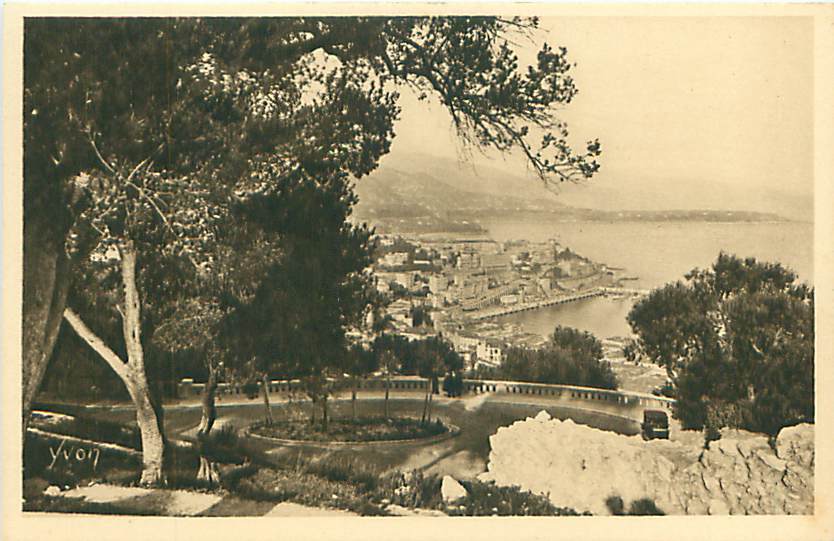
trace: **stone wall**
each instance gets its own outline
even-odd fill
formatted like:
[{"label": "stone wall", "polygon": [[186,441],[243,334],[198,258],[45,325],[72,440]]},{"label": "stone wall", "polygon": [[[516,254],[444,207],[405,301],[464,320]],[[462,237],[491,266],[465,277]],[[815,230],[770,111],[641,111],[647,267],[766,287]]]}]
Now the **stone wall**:
[{"label": "stone wall", "polygon": [[[522,403],[554,403],[591,410],[615,414],[638,421],[642,420],[643,409],[659,409],[666,410],[671,413],[675,400],[643,393],[566,385],[533,383],[493,380],[478,380],[464,379],[464,391],[469,394],[489,393],[507,397],[510,401]],[[397,376],[390,381],[390,392],[394,395],[405,393],[425,393],[427,380],[414,376]],[[288,394],[292,391],[303,394],[303,387],[300,381],[272,380],[269,385],[270,394]],[[178,398],[185,399],[199,397],[203,390],[205,383],[196,383],[189,379],[182,379],[178,386]],[[386,384],[384,378],[370,378],[359,381],[359,391],[383,391]],[[244,395],[242,386],[223,383],[218,385],[218,395]]]},{"label": "stone wall", "polygon": [[490,439],[491,450],[488,471],[479,477],[483,480],[491,480],[501,485],[515,485],[537,493],[548,494],[554,504],[599,514],[608,514],[605,499],[610,496],[620,496],[627,506],[634,500],[650,497],[666,514],[813,514],[814,426],[805,424],[783,429],[778,436],[775,451],[769,446],[767,437],[742,431],[727,431],[705,450],[700,446],[660,440],[645,442],[638,436],[628,437],[550,418],[545,411],[537,416],[500,429]]}]

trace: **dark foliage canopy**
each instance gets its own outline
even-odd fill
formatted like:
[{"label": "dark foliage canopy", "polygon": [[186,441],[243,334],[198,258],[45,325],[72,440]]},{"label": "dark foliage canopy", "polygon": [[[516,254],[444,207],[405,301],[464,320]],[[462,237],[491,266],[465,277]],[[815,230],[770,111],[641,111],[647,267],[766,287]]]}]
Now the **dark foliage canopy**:
[{"label": "dark foliage canopy", "polygon": [[[593,140],[578,154],[569,148],[567,127],[553,116],[576,95],[566,51],[543,45],[533,66],[521,70],[510,40],[532,36],[538,20],[494,17],[322,18],[28,18],[24,27],[24,224],[26,253],[66,251],[76,257],[71,273],[84,283],[115,284],[113,276],[84,259],[90,252],[127,242],[138,250],[139,284],[148,339],[167,321],[185,322],[189,313],[204,312],[206,324],[168,327],[168,337],[205,337],[235,309],[249,305],[257,291],[261,297],[238,316],[258,327],[268,322],[274,332],[264,340],[234,346],[260,360],[280,352],[291,365],[302,349],[320,362],[331,357],[365,301],[361,276],[370,231],[345,224],[355,200],[350,183],[374,170],[390,146],[397,117],[399,89],[408,88],[443,102],[462,138],[477,148],[522,151],[543,181],[554,182],[589,178],[598,168],[599,143]],[[237,241],[282,257],[269,271],[255,265],[244,268],[222,254]],[[41,269],[28,264],[24,270],[24,314],[33,313],[34,285]],[[159,333],[159,347],[183,346]],[[80,308],[95,310],[95,302],[75,299]],[[272,281],[260,287],[253,276]]]},{"label": "dark foliage canopy", "polygon": [[564,384],[616,389],[617,385],[616,378],[609,365],[602,360],[603,355],[601,342],[589,333],[567,327],[557,326],[547,345],[540,349],[512,348],[507,351],[505,360],[496,371],[495,377],[512,380],[554,384]]},{"label": "dark foliage canopy", "polygon": [[666,368],[674,384],[677,401],[676,414],[687,428],[739,427],[775,434],[781,427],[814,419],[814,298],[812,289],[798,282],[794,273],[778,264],[760,262],[753,258],[742,259],[722,252],[709,270],[692,270],[683,282],[674,282],[654,291],[634,307],[627,319],[638,337],[637,348],[650,360]]}]

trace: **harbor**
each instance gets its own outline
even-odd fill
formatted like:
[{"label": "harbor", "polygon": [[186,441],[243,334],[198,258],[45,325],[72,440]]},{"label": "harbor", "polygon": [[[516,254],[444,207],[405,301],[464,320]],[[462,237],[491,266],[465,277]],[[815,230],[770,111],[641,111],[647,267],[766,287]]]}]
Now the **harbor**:
[{"label": "harbor", "polygon": [[623,296],[640,297],[646,296],[649,291],[644,289],[613,287],[596,287],[590,289],[569,294],[556,296],[541,300],[530,302],[492,308],[469,313],[468,317],[474,321],[481,321],[516,313],[539,309],[551,306],[579,301],[596,297],[609,296],[625,297]]}]

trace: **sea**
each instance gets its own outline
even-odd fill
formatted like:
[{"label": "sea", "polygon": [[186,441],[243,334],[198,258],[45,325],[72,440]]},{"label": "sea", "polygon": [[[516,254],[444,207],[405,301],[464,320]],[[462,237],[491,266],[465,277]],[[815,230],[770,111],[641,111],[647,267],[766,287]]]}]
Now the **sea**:
[{"label": "sea", "polygon": [[[708,268],[722,250],[740,257],[754,257],[762,261],[778,262],[794,271],[801,282],[813,285],[814,275],[813,252],[814,225],[806,222],[789,222],[723,223],[687,221],[673,222],[568,222],[542,219],[481,221],[490,237],[499,242],[522,239],[534,242],[555,239],[572,250],[597,262],[621,269],[624,274],[636,279],[625,282],[628,286],[641,289],[652,289],[680,279],[693,268]],[[626,317],[634,301],[629,298],[619,299],[598,297],[592,299],[503,316],[494,321],[518,324],[525,330],[547,336],[558,324],[588,331],[600,338],[632,336]]]}]

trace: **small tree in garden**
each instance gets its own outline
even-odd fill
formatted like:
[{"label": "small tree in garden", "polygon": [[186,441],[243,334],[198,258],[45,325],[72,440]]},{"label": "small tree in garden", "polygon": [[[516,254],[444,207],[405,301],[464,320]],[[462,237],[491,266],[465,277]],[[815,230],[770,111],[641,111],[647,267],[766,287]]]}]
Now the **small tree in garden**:
[{"label": "small tree in garden", "polygon": [[378,359],[370,349],[366,348],[359,344],[353,344],[347,351],[345,355],[345,373],[349,376],[351,383],[351,414],[354,421],[357,419],[357,409],[356,405],[357,397],[357,389],[360,381],[379,369]]},{"label": "small tree in garden", "polygon": [[390,382],[391,374],[397,369],[398,363],[395,354],[385,345],[386,339],[385,340],[386,332],[390,327],[392,320],[391,316],[384,312],[384,307],[382,302],[375,303],[370,315],[371,321],[371,330],[374,341],[372,345],[372,349],[376,365],[385,373],[384,416],[386,419],[390,419],[389,401],[390,389]]},{"label": "small tree in garden", "polygon": [[399,364],[396,356],[392,350],[383,350],[379,353],[378,357],[380,365],[385,375],[384,408],[384,416],[386,419],[390,419],[390,410],[389,406],[391,374],[395,372]]},{"label": "small tree in garden", "polygon": [[219,482],[217,464],[208,457],[207,449],[210,434],[217,418],[215,396],[219,381],[224,375],[223,353],[219,350],[215,337],[221,320],[224,314],[220,306],[205,299],[188,299],[181,302],[174,310],[170,319],[159,326],[154,335],[154,340],[161,346],[172,351],[192,350],[201,353],[207,376],[201,399],[201,417],[197,432],[198,448],[200,455],[200,463],[196,478],[211,485]]},{"label": "small tree in garden", "polygon": [[[215,402],[217,388],[220,381],[238,379],[247,374],[239,363],[240,357],[229,353],[236,342],[235,337],[240,331],[228,325],[236,308],[250,299],[265,267],[278,259],[280,255],[269,240],[239,222],[236,227],[225,227],[218,237],[218,242],[213,249],[212,258],[216,272],[200,280],[186,280],[176,294],[170,291],[156,291],[154,308],[159,324],[155,328],[151,339],[155,345],[172,352],[189,350],[201,356],[207,376],[201,401],[202,413],[197,435],[200,453],[200,465],[197,478],[212,485],[219,481],[216,463],[212,459],[214,444],[210,435],[217,417]],[[156,287],[165,290],[165,284]]]},{"label": "small tree in garden", "polygon": [[281,261],[270,267],[251,301],[240,309],[235,317],[237,328],[257,330],[240,342],[239,353],[251,357],[262,372],[275,371],[302,379],[306,393],[322,411],[322,421],[326,426],[328,398],[334,387],[329,378],[337,378],[347,345],[346,331],[357,326],[366,309],[369,278],[371,232],[363,225],[352,225],[347,221],[356,198],[348,177],[332,165],[309,163],[295,174],[281,175],[277,163],[263,163],[257,170],[256,177],[271,188],[249,198],[247,208],[249,217],[256,221],[266,233],[280,236]]}]

